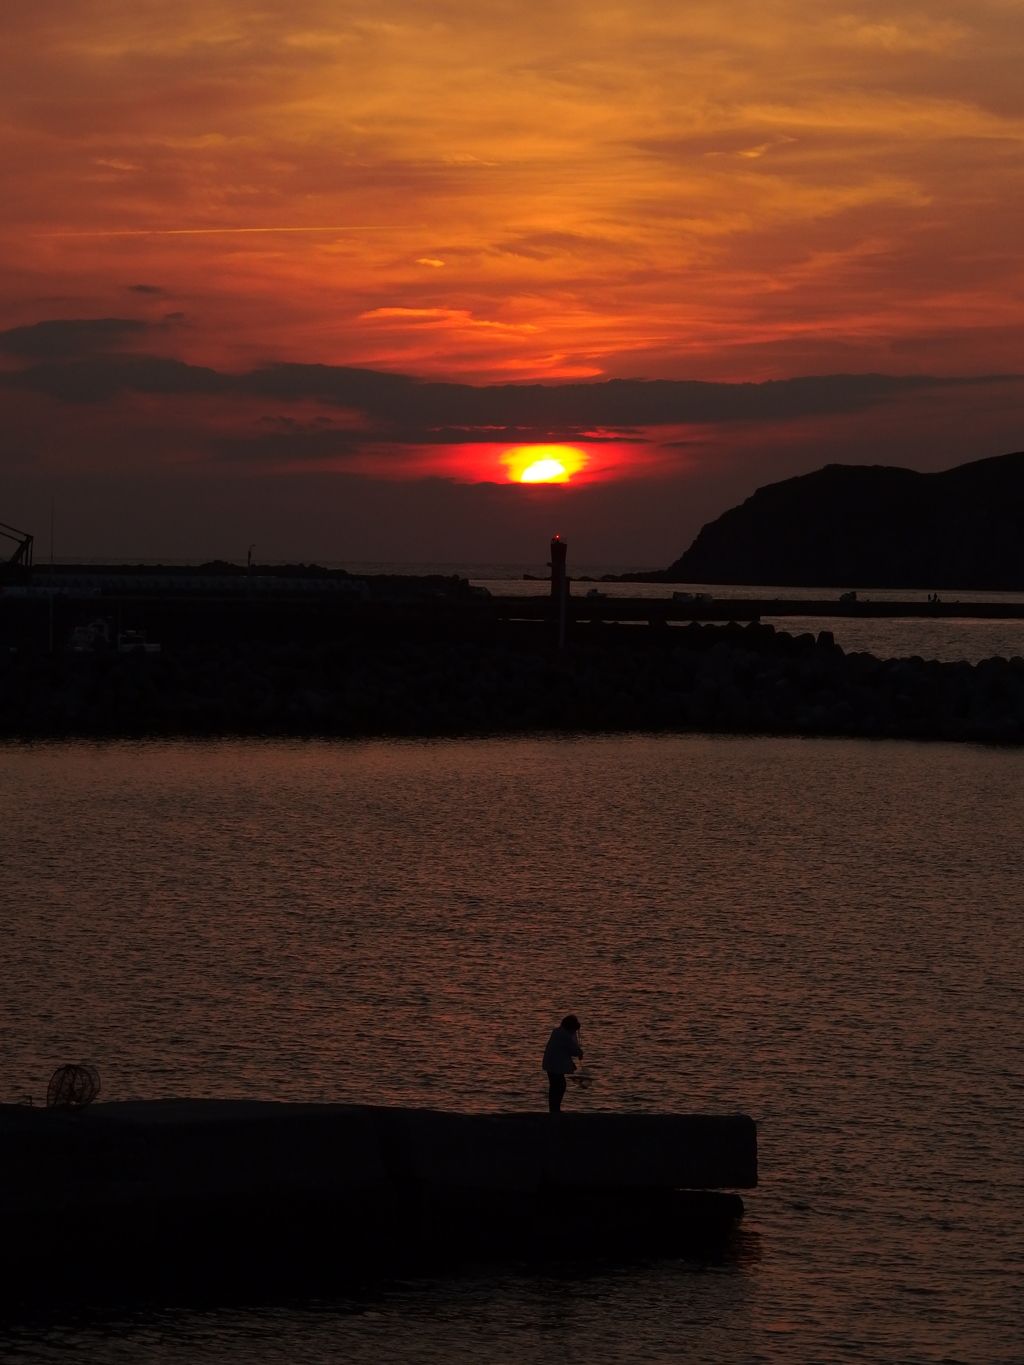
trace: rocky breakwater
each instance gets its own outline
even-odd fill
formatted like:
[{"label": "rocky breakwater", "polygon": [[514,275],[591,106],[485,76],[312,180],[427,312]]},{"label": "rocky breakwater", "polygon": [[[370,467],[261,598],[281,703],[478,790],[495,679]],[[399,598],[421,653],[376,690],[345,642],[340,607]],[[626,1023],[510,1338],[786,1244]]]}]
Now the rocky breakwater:
[{"label": "rocky breakwater", "polygon": [[170,1100],[95,1105],[80,1111],[0,1106],[0,1270],[8,1287],[158,1290],[220,1286],[327,1287],[335,1276],[420,1268],[441,1262],[515,1256],[568,1259],[667,1252],[721,1253],[744,1209],[736,1189],[757,1185],[756,1125],[744,1115],[584,1114],[462,1114],[353,1105],[311,1105],[237,1101]]},{"label": "rocky breakwater", "polygon": [[165,648],[158,654],[14,652],[0,656],[0,733],[6,736],[192,734],[456,735],[512,732],[653,730],[920,738],[1018,744],[1024,741],[1024,658],[992,658],[976,665],[846,654],[827,632],[794,636],[765,625],[628,626],[597,622],[575,624],[566,650],[556,649],[543,622],[490,621],[465,629],[406,633],[340,629],[334,637],[271,642],[251,638]]}]

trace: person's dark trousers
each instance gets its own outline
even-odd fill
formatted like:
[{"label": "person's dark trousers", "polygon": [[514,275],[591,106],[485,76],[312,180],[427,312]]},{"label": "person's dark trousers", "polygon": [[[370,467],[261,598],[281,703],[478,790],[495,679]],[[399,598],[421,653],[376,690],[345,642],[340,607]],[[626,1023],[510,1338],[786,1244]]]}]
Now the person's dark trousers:
[{"label": "person's dark trousers", "polygon": [[566,1092],[567,1084],[565,1076],[561,1074],[549,1072],[549,1110],[557,1113],[560,1109],[562,1100]]}]

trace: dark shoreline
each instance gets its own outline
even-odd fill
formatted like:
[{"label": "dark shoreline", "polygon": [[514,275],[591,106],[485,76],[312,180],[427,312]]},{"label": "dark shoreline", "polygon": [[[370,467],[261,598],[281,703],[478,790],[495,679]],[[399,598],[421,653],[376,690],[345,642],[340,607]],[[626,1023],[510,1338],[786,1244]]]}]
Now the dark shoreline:
[{"label": "dark shoreline", "polygon": [[274,631],[215,630],[163,643],[159,654],[26,649],[0,654],[0,738],[211,736],[454,736],[557,733],[688,732],[920,739],[1019,745],[1024,743],[1024,659],[989,659],[976,665],[846,654],[827,633],[794,636],[767,625],[628,626],[605,623],[577,624],[564,651],[554,645],[550,623],[533,621],[446,622],[433,618],[369,621],[322,619],[283,618]]}]

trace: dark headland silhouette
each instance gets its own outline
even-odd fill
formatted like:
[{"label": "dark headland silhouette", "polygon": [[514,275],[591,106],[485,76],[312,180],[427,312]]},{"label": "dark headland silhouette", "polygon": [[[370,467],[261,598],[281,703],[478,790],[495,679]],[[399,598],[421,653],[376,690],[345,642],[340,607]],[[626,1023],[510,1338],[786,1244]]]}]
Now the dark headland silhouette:
[{"label": "dark headland silhouette", "polygon": [[704,526],[688,550],[664,571],[629,576],[635,580],[724,584],[1001,591],[1024,591],[1024,536],[1020,533],[1024,500],[1024,451],[965,464],[939,473],[925,474],[901,467],[828,465],[818,471],[759,488],[748,500]]}]

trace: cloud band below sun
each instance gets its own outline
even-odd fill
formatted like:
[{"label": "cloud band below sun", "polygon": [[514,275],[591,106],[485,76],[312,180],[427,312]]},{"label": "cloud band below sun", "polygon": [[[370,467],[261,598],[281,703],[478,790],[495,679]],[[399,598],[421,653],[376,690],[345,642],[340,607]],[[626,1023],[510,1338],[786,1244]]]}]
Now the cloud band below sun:
[{"label": "cloud band below sun", "polygon": [[668,475],[694,464],[696,449],[795,440],[814,427],[823,443],[858,415],[871,416],[875,432],[892,428],[896,412],[964,412],[968,428],[976,431],[977,414],[994,405],[1019,414],[1024,384],[1019,377],[861,374],[815,375],[759,383],[618,379],[584,383],[475,385],[430,381],[408,374],[316,363],[265,363],[257,368],[227,371],[169,355],[189,338],[181,313],[166,313],[156,322],[137,317],[53,318],[0,331],[0,397],[6,416],[0,444],[23,462],[31,451],[78,449],[87,431],[100,463],[123,449],[131,460],[206,461],[225,469],[333,470],[395,480],[435,477],[465,483],[582,485]]}]

